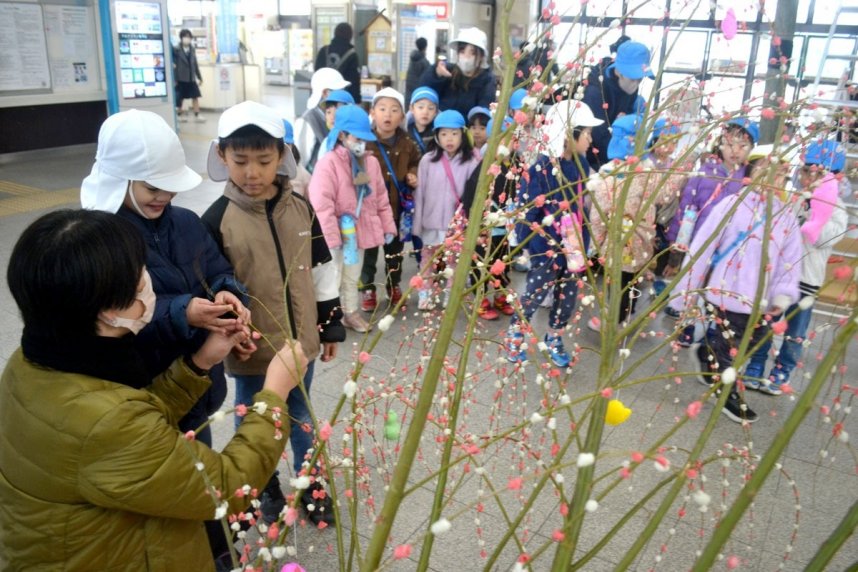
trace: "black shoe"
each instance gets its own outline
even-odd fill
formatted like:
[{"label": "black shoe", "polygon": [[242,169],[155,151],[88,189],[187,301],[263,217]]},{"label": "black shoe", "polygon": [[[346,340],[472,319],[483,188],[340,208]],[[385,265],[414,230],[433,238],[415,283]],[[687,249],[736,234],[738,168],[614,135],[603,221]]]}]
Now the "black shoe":
[{"label": "black shoe", "polygon": [[334,524],[333,504],[329,495],[322,485],[317,482],[313,482],[310,487],[302,492],[300,502],[310,521],[317,525],[323,522],[329,525]]},{"label": "black shoe", "polygon": [[713,372],[717,370],[712,367],[715,365],[714,361],[710,361],[709,358],[712,355],[705,345],[702,345],[697,348],[696,354],[700,365],[701,374],[697,376],[697,380],[703,385],[707,387],[712,387],[719,379],[717,375],[712,375]]},{"label": "black shoe", "polygon": [[737,423],[753,423],[758,419],[758,415],[752,410],[736,392],[731,392],[726,402],[722,411],[728,418]]},{"label": "black shoe", "polygon": [[277,472],[276,471],[264,488],[260,497],[260,511],[263,519],[266,524],[276,523],[285,507],[285,496],[281,488]]}]

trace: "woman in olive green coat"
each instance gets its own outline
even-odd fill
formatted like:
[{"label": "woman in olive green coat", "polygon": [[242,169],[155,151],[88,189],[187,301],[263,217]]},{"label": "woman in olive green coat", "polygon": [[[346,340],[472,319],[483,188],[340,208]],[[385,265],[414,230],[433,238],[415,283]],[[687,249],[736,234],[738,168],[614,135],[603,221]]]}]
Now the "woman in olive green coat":
[{"label": "woman in olive green coat", "polygon": [[[151,382],[135,351],[132,336],[146,324],[154,307],[154,295],[145,267],[145,244],[133,226],[122,218],[96,211],[58,211],[41,217],[22,234],[10,258],[7,280],[25,323],[21,347],[10,358],[0,382],[0,556],[8,570],[157,570],[162,571],[215,569],[202,521],[247,509],[251,499],[233,494],[240,487],[261,488],[272,474],[285,445],[289,425],[284,402],[306,364],[299,346],[284,347],[270,364],[264,387],[255,397],[256,404],[221,454],[181,434],[175,425],[210,384],[205,371],[240,344],[251,344],[247,327],[239,322],[230,334],[212,334],[197,352],[176,360],[167,371]],[[223,496],[215,501],[207,482]]]}]

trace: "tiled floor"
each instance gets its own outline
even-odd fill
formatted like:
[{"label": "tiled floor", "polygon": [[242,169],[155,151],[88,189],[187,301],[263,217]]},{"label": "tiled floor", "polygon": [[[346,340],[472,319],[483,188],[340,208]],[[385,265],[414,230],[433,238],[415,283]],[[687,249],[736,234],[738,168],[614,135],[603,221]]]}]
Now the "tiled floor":
[{"label": "tiled floor", "polygon": [[[782,469],[771,476],[725,549],[721,570],[730,556],[737,556],[742,570],[801,570],[858,496],[855,448],[831,437],[835,423],[842,422],[844,431],[858,436],[858,423],[850,410],[856,394],[841,389],[842,384],[858,385],[858,355],[854,339],[842,373],[834,373],[781,459]],[[535,458],[548,458],[553,432],[535,426],[532,432],[517,432],[470,462],[486,469],[484,473],[466,472],[461,465],[453,468],[443,510],[453,523],[453,531],[437,539],[430,566],[438,571],[483,569],[482,549],[491,554],[534,483]],[[582,326],[589,316],[586,309],[566,344],[578,344],[580,362],[569,375],[538,386],[533,364],[516,374],[498,358],[503,322],[480,325],[478,351],[470,360],[464,411],[456,435],[493,436],[539,409],[543,393],[564,382],[572,400],[594,390],[599,375],[600,336]],[[441,314],[418,315],[414,308],[381,337],[360,381],[361,391],[376,390],[374,406],[364,409],[364,457],[371,470],[364,479],[354,535],[364,551],[373,527],[367,494],[373,492],[376,509],[383,503],[385,481],[396,458],[396,441],[375,440],[372,430],[380,430],[385,410],[404,411],[403,401],[413,397],[419,385],[417,372]],[[636,338],[631,357],[644,358],[634,377],[662,376],[659,380],[623,388],[621,399],[634,410],[629,421],[604,433],[602,468],[616,466],[634,450],[645,450],[683,418],[686,406],[700,396],[703,388],[694,382],[676,383],[667,371],[671,350],[658,349],[659,336]],[[90,171],[93,147],[0,163],[0,266],[5,270],[12,247],[24,228],[47,209],[76,206],[80,180]],[[731,502],[744,477],[744,469],[756,460],[751,456],[728,467],[716,462],[702,469],[712,504],[708,513],[700,513],[690,499],[681,495],[635,565],[635,570],[687,570],[722,513],[721,502]],[[773,398],[754,393],[747,398],[762,416],[749,432],[721,417],[704,455],[745,447],[754,455],[765,451],[796,402],[789,397]],[[549,552],[534,562],[533,571],[550,568],[552,533],[559,525],[560,500],[546,487],[518,527],[517,540],[507,545],[493,569],[510,570],[522,551],[531,552],[547,543]],[[590,549],[645,492],[665,476],[646,464],[601,501],[597,512],[586,517],[581,548]],[[434,489],[431,478],[417,487],[405,504],[394,527],[387,556],[396,544],[413,544],[412,558],[389,563],[389,570],[413,570],[425,532]],[[328,417],[336,407],[358,351],[371,339],[350,333],[335,362],[317,365],[312,397],[317,416]],[[336,533],[300,527],[288,540],[298,550],[295,558],[310,571],[345,569],[346,563],[338,562]],[[646,525],[660,498],[657,494],[583,570],[612,570]],[[181,124],[181,135],[190,167],[203,173],[206,151],[216,129],[217,114],[207,113],[205,124]],[[17,346],[21,324],[4,280],[0,293],[0,368]],[[697,421],[684,426],[664,442],[664,455],[678,466],[703,426],[712,405],[707,405]],[[411,479],[412,484],[437,470],[439,430],[429,427]],[[199,189],[176,196],[175,203],[200,213],[221,193],[222,185],[205,180]],[[831,344],[834,321],[819,315],[813,324],[820,332],[806,356],[808,372]],[[840,551],[828,569],[843,570],[858,559],[858,538],[853,537]],[[291,117],[289,88],[275,88],[264,99]],[[519,474],[521,464],[532,466],[522,490],[508,490],[509,478]],[[575,477],[575,444],[563,469],[568,494]],[[677,372],[692,372],[696,364],[688,352],[678,353]],[[216,442],[220,447],[231,437],[231,422],[215,426]],[[670,331],[674,322],[656,316],[644,331]],[[340,455],[342,430],[339,424],[330,445]],[[545,331],[546,311],[541,311],[535,321],[537,331]],[[288,491],[289,463],[282,462],[280,475]],[[558,420],[557,435],[568,433],[570,422]],[[453,340],[462,342],[465,323],[461,319]],[[413,258],[407,258],[406,278],[417,269]],[[795,385],[799,396],[808,382],[800,378]],[[454,364],[459,350],[453,346],[449,357]],[[514,275],[516,286],[522,286],[523,275]],[[829,421],[819,409],[827,405]],[[444,412],[442,399],[434,411]],[[584,409],[574,408],[578,419]],[[344,502],[341,515],[349,515]],[[687,506],[687,516],[678,515]]]}]

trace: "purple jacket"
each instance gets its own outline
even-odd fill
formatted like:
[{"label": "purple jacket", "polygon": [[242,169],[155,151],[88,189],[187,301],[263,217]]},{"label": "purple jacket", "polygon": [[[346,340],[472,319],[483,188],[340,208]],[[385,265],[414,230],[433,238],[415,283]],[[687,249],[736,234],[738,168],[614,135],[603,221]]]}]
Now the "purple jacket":
[{"label": "purple jacket", "polygon": [[[754,306],[762,262],[762,242],[767,222],[765,218],[766,206],[765,197],[752,191],[741,201],[732,217],[728,219],[730,211],[740,198],[734,194],[721,201],[710,211],[711,215],[697,229],[690,246],[688,260],[694,260],[692,267],[681,283],[682,289],[691,290],[707,287],[705,297],[711,304],[731,312],[750,314]],[[799,283],[803,250],[799,224],[792,209],[773,198],[771,229],[766,262],[769,268],[764,273],[763,300],[757,301],[763,310],[776,306],[784,310],[799,299]],[[680,310],[684,304],[683,296],[672,299],[670,306]],[[707,247],[703,247],[712,234],[719,234]],[[704,282],[710,267],[714,263],[708,283]],[[718,251],[724,255],[719,260],[715,259]]]},{"label": "purple jacket", "polygon": [[[675,241],[686,207],[693,205],[699,211],[693,235],[694,237],[705,221],[714,206],[725,197],[736,194],[742,187],[742,180],[745,174],[745,166],[742,167],[734,173],[729,173],[720,160],[712,158],[704,161],[699,170],[701,174],[690,179],[680,194],[680,202],[674,218],[667,230],[666,237],[671,243]],[[720,184],[721,188],[716,199],[711,198]]]},{"label": "purple jacket", "polygon": [[446,231],[464,192],[465,184],[473,172],[479,165],[479,159],[475,154],[468,160],[462,160],[462,155],[458,154],[450,160],[451,171],[457,187],[453,187],[447,175],[441,158],[435,162],[431,161],[436,152],[430,152],[423,156],[418,166],[418,186],[414,193],[415,208],[413,223],[413,234],[420,236],[424,230]]}]

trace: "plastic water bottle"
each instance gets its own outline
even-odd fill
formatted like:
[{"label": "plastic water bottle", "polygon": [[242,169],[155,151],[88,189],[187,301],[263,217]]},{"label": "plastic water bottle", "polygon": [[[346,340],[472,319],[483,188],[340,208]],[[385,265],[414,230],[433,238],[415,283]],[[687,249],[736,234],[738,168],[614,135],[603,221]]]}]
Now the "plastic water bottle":
[{"label": "plastic water bottle", "polygon": [[577,221],[567,214],[561,217],[561,228],[563,232],[563,244],[566,255],[567,267],[570,272],[576,273],[584,270],[586,262],[584,255],[580,247],[580,242],[578,236],[580,230],[577,226]]},{"label": "plastic water bottle", "polygon": [[356,236],[355,219],[350,215],[343,215],[340,220],[340,225],[343,243],[343,257],[345,265],[353,265],[358,263],[358,250]]},{"label": "plastic water bottle", "polygon": [[696,207],[692,205],[685,208],[674,245],[678,250],[687,251],[691,241],[692,236],[696,223],[698,215]]}]

